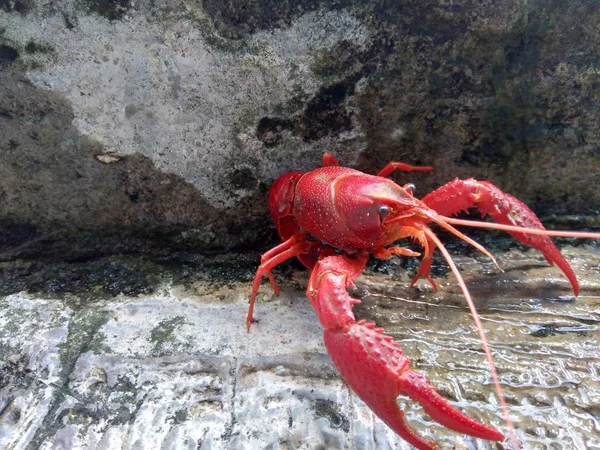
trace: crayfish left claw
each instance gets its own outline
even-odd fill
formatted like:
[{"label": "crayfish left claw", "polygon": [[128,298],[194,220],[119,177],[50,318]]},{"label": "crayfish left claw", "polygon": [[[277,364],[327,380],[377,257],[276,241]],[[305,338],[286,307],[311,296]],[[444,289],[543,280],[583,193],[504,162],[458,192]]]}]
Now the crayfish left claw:
[{"label": "crayfish left claw", "polygon": [[374,324],[357,322],[347,326],[342,330],[325,330],[324,338],[327,349],[335,364],[345,380],[362,400],[391,428],[403,438],[419,449],[430,450],[439,448],[434,442],[421,436],[406,423],[404,416],[395,399],[400,395],[404,395],[419,403],[433,420],[452,430],[479,438],[490,440],[501,441],[505,436],[497,430],[473,419],[456,409],[430,385],[426,378],[409,367],[410,361],[390,336],[383,335],[380,330],[374,329]]},{"label": "crayfish left claw", "polygon": [[[442,216],[449,216],[476,206],[483,216],[489,215],[497,224],[522,227],[527,228],[522,231],[506,231],[523,244],[540,250],[551,265],[556,264],[563,272],[569,281],[576,297],[579,293],[579,285],[573,270],[549,237],[544,235],[528,233],[526,229],[533,230],[546,230],[536,214],[527,205],[511,195],[502,191],[496,186],[489,182],[472,179],[463,180],[455,179],[425,196],[421,201]],[[448,223],[457,224],[465,224],[463,220],[457,220],[446,217],[444,220]]]},{"label": "crayfish left claw", "polygon": [[307,294],[324,328],[324,340],[329,354],[344,379],[359,397],[395,432],[418,449],[431,450],[440,448],[434,442],[421,436],[407,424],[396,400],[399,395],[405,395],[422,405],[432,419],[453,430],[479,438],[498,441],[505,439],[502,433],[467,416],[455,408],[430,385],[424,376],[410,369],[410,362],[393,338],[384,334],[382,329],[363,320],[356,322],[351,307],[358,302],[347,294],[346,289],[362,271],[366,262],[364,254],[354,258],[343,256],[331,256],[320,259],[311,274]]},{"label": "crayfish left claw", "polygon": [[475,420],[456,409],[430,385],[428,380],[422,375],[409,369],[399,376],[399,386],[400,393],[405,395],[420,404],[431,418],[442,425],[455,431],[479,438],[499,441],[504,439],[504,435],[496,429]]}]

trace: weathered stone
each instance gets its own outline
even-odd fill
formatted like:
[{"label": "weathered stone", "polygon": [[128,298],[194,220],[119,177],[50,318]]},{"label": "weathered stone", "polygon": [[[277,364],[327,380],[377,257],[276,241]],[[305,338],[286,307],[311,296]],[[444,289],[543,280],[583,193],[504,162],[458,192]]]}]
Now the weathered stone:
[{"label": "weathered stone", "polygon": [[391,159],[436,166],[434,173],[411,176],[421,195],[456,176],[489,179],[529,203],[541,216],[577,215],[595,217],[600,206],[598,139],[599,79],[595,49],[600,48],[599,13],[593,2],[581,0],[571,2],[528,0],[496,2],[466,1],[450,5],[440,0],[370,1],[354,0],[274,1],[236,0],[139,3],[127,1],[67,1],[58,6],[32,0],[4,2],[0,10],[0,232],[12,236],[0,249],[4,258],[47,251],[47,255],[77,258],[128,250],[152,252],[172,246],[173,241],[188,248],[217,249],[262,245],[275,240],[267,214],[266,191],[270,183],[285,171],[317,168],[323,150],[332,151],[346,164],[374,171]]}]

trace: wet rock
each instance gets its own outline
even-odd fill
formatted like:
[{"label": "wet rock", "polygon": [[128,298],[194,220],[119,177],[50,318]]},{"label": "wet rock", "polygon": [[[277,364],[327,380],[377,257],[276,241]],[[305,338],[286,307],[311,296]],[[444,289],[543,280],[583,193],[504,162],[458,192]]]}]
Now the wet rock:
[{"label": "wet rock", "polygon": [[[82,292],[54,296],[21,293],[0,297],[0,446],[14,449],[59,446],[71,448],[177,448],[248,449],[284,446],[295,448],[408,448],[343,384],[324,349],[321,328],[302,291],[289,289],[291,277],[279,281],[285,289],[280,297],[273,297],[267,282],[261,289],[251,334],[245,328],[249,282],[217,282],[219,277],[199,279],[185,286],[171,273],[152,294],[106,296]],[[496,255],[505,272],[500,272],[488,261],[464,256],[456,258],[482,318],[522,447],[541,444],[567,450],[598,446],[595,425],[600,388],[600,368],[596,362],[599,326],[598,304],[600,256],[596,247],[564,247],[582,285],[581,297],[573,298],[566,280],[537,253],[514,250]],[[426,283],[410,289],[407,285],[412,273],[399,272],[394,278],[371,271],[356,282],[363,302],[354,309],[358,317],[376,321],[401,345],[415,370],[426,375],[437,389],[465,413],[505,430],[476,331],[455,281],[436,276],[440,290],[435,294]],[[421,409],[401,396],[399,401],[412,425],[444,446],[456,445],[491,449],[497,446],[453,433],[425,418]],[[307,273],[293,274],[305,284]],[[140,272],[148,269],[145,262],[137,265]]]}]

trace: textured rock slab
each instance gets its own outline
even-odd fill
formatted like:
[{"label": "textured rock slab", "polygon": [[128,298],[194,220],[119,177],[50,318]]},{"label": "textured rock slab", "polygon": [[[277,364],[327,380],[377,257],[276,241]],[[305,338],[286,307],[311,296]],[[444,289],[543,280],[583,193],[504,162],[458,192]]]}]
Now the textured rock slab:
[{"label": "textured rock slab", "polygon": [[[2,302],[2,333],[0,341],[3,359],[0,426],[3,446],[10,449],[33,448],[105,449],[130,448],[322,448],[349,448],[353,439],[349,433],[354,419],[352,396],[337,375],[321,344],[321,329],[303,296],[291,292],[275,304],[259,305],[260,319],[250,334],[246,333],[244,323],[247,306],[244,302],[207,304],[197,298],[164,295],[104,302],[73,312],[60,299],[44,300],[22,294],[5,297]],[[19,360],[27,361],[27,365],[20,367]],[[239,299],[243,298],[234,291],[229,292]]]},{"label": "textured rock slab", "polygon": [[[340,381],[322,345],[320,326],[302,293],[291,290],[269,300],[270,288],[265,283],[250,335],[244,330],[248,285],[233,285],[214,291],[199,284],[191,288],[166,286],[154,295],[75,302],[73,298],[41,298],[28,294],[16,294],[0,300],[0,446],[10,449],[54,448],[85,449],[256,449],[409,449]],[[597,354],[600,325],[600,253],[593,246],[564,249],[582,283],[582,295],[574,300],[564,279],[536,253],[512,251],[500,255],[502,274],[483,258],[456,258],[481,312],[520,441],[527,448],[587,449],[600,446],[597,405],[600,401],[600,370]],[[489,373],[475,331],[459,291],[452,279],[437,278],[441,290],[435,294],[424,284],[410,290],[405,282],[410,276],[389,262],[386,270],[394,272],[394,277],[373,274],[362,277],[357,288],[363,300],[356,313],[383,326],[401,345],[419,372],[425,373],[437,389],[468,414],[501,429],[506,429],[494,396]],[[422,433],[435,438],[443,448],[504,448],[449,432],[422,415],[420,407],[399,398],[409,420]],[[306,283],[306,272],[294,274],[300,283]]]}]

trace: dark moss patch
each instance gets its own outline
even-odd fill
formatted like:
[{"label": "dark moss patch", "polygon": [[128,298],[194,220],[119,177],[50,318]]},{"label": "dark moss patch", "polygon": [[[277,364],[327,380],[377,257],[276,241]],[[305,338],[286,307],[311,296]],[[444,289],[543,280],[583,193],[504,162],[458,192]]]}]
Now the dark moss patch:
[{"label": "dark moss patch", "polygon": [[545,325],[530,333],[530,336],[543,338],[555,335],[556,334],[555,327],[551,326]]},{"label": "dark moss patch", "polygon": [[350,428],[349,420],[340,410],[339,405],[331,401],[322,399],[318,399],[311,405],[315,413],[318,418],[323,417],[328,419],[331,427],[336,429],[340,428],[346,432],[349,432]]},{"label": "dark moss patch", "polygon": [[311,141],[320,139],[328,135],[337,135],[344,131],[348,131],[352,129],[352,119],[351,113],[346,110],[344,103],[348,95],[352,94],[354,90],[354,83],[339,83],[332,86],[321,89],[308,104],[300,121],[299,126],[299,130],[302,136],[305,141]]},{"label": "dark moss patch", "polygon": [[295,125],[293,120],[274,117],[264,117],[259,120],[256,130],[256,135],[258,139],[262,141],[265,147],[273,147],[280,143],[282,139],[282,134],[286,131],[294,131]]},{"label": "dark moss patch", "polygon": [[5,62],[12,62],[16,60],[19,56],[19,52],[15,49],[14,48],[4,44],[0,44],[0,63]]},{"label": "dark moss patch", "polygon": [[[23,354],[17,359],[0,358],[0,389],[9,388],[3,392],[11,392],[11,390],[22,390],[26,392],[35,392],[43,389],[47,387],[43,380],[39,380],[39,374],[34,373],[29,367],[28,361],[28,357]],[[18,352],[14,352],[12,348],[0,342],[0,355],[19,354]],[[23,412],[19,409],[15,408],[12,418],[15,419],[19,418]],[[4,413],[12,404],[7,401],[5,409],[0,409],[0,417],[5,417]]]},{"label": "dark moss patch", "polygon": [[114,258],[107,258],[85,263],[53,263],[16,261],[7,263],[0,263],[0,293],[5,294],[22,290],[52,294],[75,294],[96,297],[113,297],[120,294],[127,296],[133,296],[152,293],[160,281],[153,264],[142,259]]},{"label": "dark moss patch", "polygon": [[33,5],[33,0],[0,0],[0,9],[1,9],[7,12],[17,12],[24,15],[32,9]]},{"label": "dark moss patch", "polygon": [[157,261],[166,272],[177,282],[189,287],[198,280],[226,284],[236,282],[250,282],[253,278],[260,256],[258,252],[234,253],[207,255],[195,253],[178,253],[162,258]]},{"label": "dark moss patch", "polygon": [[31,39],[26,45],[24,49],[26,53],[32,54],[39,53],[49,53],[53,52],[53,48],[50,46],[44,44],[40,44],[35,42]]},{"label": "dark moss patch", "polygon": [[185,409],[178,409],[173,415],[170,419],[172,421],[173,425],[181,424],[186,422],[188,418],[188,411]]},{"label": "dark moss patch", "polygon": [[213,283],[217,286],[237,282],[250,282],[260,258],[258,253],[205,255],[189,253],[178,253],[153,259],[129,256],[111,257],[69,262],[16,260],[0,263],[0,295],[7,295],[21,291],[25,291],[54,297],[59,293],[69,299],[71,307],[76,309],[84,303],[121,295],[132,297],[155,292],[163,284],[171,281],[191,288],[198,281]]},{"label": "dark moss patch", "polygon": [[309,0],[265,0],[261,1],[249,0],[203,0],[203,6],[210,16],[217,30],[225,36],[231,39],[237,39],[260,30],[288,27],[294,19],[308,12],[317,10],[322,4],[333,4],[331,8],[340,7],[346,2],[341,1]]},{"label": "dark moss patch", "polygon": [[74,29],[77,25],[77,19],[75,16],[71,16],[63,12],[63,19],[65,23],[65,26],[70,30]]},{"label": "dark moss patch", "polygon": [[130,200],[134,203],[137,203],[139,200],[140,194],[139,196],[139,191],[132,187],[128,187],[125,191]]},{"label": "dark moss patch", "polygon": [[69,331],[66,343],[61,345],[60,360],[61,358],[61,379],[67,382],[69,375],[72,371],[79,356],[86,351],[102,346],[102,341],[97,334],[100,328],[108,322],[110,315],[105,311],[96,311],[90,310],[75,316],[69,324]]},{"label": "dark moss patch", "polygon": [[185,324],[185,318],[177,316],[159,323],[151,331],[150,339],[154,344],[152,351],[153,356],[163,356],[172,353],[174,349],[174,333],[176,329]]},{"label": "dark moss patch", "polygon": [[311,142],[329,136],[336,136],[345,131],[349,131],[353,128],[351,112],[347,110],[345,104],[346,98],[354,92],[355,80],[341,82],[322,88],[308,101],[302,113],[294,115],[289,118],[264,117],[259,120],[256,130],[257,137],[269,148],[277,146],[282,140],[284,132],[290,132],[294,135],[300,135],[304,141]]},{"label": "dark moss patch", "polygon": [[533,337],[543,338],[550,337],[559,334],[563,334],[574,333],[580,336],[586,336],[586,334],[593,333],[596,329],[595,325],[567,326],[563,326],[552,324],[543,325],[534,331],[529,334]]},{"label": "dark moss patch", "polygon": [[90,11],[94,12],[112,21],[120,19],[126,14],[131,7],[131,3],[130,0],[84,0],[84,2]]},{"label": "dark moss patch", "polygon": [[169,320],[165,320],[156,325],[151,332],[150,340],[158,344],[168,340],[172,339],[174,330],[185,323],[184,317],[175,317]]},{"label": "dark moss patch", "polygon": [[242,168],[240,169],[235,169],[229,176],[229,180],[232,186],[237,189],[253,189],[257,187],[258,181],[251,169],[247,168]]}]

